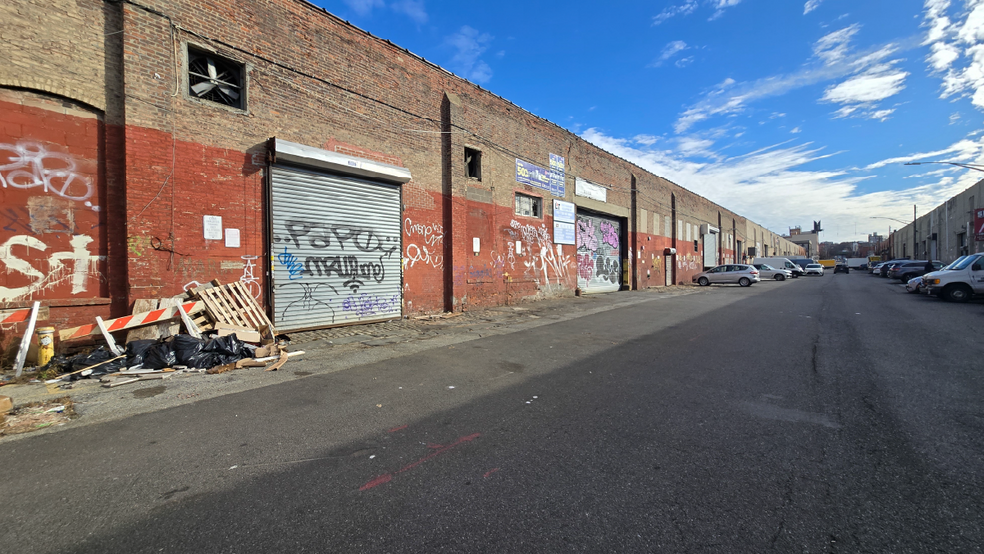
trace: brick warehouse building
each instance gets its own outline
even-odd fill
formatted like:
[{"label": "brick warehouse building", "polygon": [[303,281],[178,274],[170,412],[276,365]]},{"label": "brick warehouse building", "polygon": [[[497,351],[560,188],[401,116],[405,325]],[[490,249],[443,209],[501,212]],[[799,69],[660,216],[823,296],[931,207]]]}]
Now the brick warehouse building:
[{"label": "brick warehouse building", "polygon": [[[0,188],[3,206],[0,233],[0,309],[23,307],[38,299],[49,308],[45,324],[61,328],[130,313],[135,299],[173,296],[198,283],[242,280],[285,331],[379,320],[413,314],[512,303],[534,298],[688,283],[704,267],[756,255],[801,255],[800,248],[749,220],[611,154],[485,90],[301,0],[162,1],[16,0],[0,5],[5,41],[0,53]],[[15,326],[2,329],[2,343],[23,331]]]}]

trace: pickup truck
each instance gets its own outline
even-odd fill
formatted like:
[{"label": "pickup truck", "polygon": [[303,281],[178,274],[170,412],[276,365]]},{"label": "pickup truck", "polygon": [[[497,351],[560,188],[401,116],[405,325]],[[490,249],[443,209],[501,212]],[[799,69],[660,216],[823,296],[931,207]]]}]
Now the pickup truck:
[{"label": "pickup truck", "polygon": [[926,293],[954,302],[965,302],[975,295],[984,295],[984,252],[961,257],[941,270],[929,273],[923,276]]}]

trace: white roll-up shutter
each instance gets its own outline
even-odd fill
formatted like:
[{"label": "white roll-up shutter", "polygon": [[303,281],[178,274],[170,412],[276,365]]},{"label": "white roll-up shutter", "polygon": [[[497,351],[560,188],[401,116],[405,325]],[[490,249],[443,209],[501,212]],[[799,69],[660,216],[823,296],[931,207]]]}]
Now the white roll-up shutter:
[{"label": "white roll-up shutter", "polygon": [[399,318],[402,314],[401,219],[400,186],[364,179],[272,165],[271,174],[273,299],[274,322],[279,332]]},{"label": "white roll-up shutter", "polygon": [[586,214],[578,212],[576,217],[577,223],[576,234],[578,274],[578,286],[583,293],[595,293],[612,292],[620,290],[622,282],[621,236],[621,225],[618,219]]}]

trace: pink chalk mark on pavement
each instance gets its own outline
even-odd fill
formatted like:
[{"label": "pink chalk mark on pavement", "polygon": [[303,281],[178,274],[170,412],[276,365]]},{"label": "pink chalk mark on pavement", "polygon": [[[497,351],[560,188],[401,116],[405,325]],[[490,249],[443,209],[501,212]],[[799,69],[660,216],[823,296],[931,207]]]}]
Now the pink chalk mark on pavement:
[{"label": "pink chalk mark on pavement", "polygon": [[488,478],[494,473],[500,470],[498,469],[500,468],[493,468],[493,469],[487,472],[483,475],[483,478]]},{"label": "pink chalk mark on pavement", "polygon": [[405,429],[409,427],[408,423],[407,425],[404,425],[393,428],[388,431],[390,433],[396,432]]},{"label": "pink chalk mark on pavement", "polygon": [[481,436],[481,433],[475,433],[459,438],[454,442],[446,446],[441,446],[428,455],[406,466],[395,472],[384,474],[369,481],[359,488],[360,491],[365,491],[382,484],[390,482],[394,476],[410,470],[431,459],[459,445],[473,440]]}]

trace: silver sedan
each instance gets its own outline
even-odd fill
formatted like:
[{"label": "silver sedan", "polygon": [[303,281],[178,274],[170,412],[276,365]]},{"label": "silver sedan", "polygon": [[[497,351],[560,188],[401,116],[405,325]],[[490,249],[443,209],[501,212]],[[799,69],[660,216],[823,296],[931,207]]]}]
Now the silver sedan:
[{"label": "silver sedan", "polygon": [[735,283],[745,287],[760,281],[760,273],[755,267],[745,264],[723,264],[715,267],[703,272],[697,274],[692,277],[692,281],[702,286],[707,286],[711,284],[718,284]]}]

